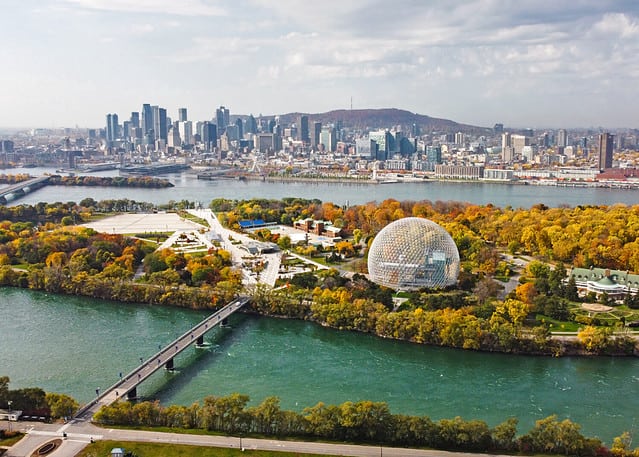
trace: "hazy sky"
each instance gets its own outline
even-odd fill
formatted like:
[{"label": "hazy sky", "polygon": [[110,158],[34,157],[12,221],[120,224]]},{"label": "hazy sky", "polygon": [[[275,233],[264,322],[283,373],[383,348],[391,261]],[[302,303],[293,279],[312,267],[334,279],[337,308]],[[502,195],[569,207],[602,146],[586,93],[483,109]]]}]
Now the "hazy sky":
[{"label": "hazy sky", "polygon": [[210,119],[220,104],[230,108],[232,114],[273,114],[291,112],[319,112],[350,107],[352,97],[353,108],[396,108],[488,127],[497,122],[520,127],[639,127],[639,0],[468,0],[229,0],[3,0],[0,6],[0,127],[105,126],[105,113],[118,112],[121,122],[145,103],[162,105],[175,120],[178,107],[188,107],[190,120]]}]

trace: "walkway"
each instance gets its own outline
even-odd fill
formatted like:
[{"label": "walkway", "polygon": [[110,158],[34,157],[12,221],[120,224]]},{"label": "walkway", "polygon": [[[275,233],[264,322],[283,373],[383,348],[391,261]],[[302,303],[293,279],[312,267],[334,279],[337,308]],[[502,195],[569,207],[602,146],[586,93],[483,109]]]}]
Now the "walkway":
[{"label": "walkway", "polygon": [[[38,424],[27,430],[29,435],[10,449],[3,457],[28,457],[41,446],[53,438],[61,438],[63,433],[67,433],[67,438],[59,448],[48,456],[53,457],[73,457],[89,443],[91,439],[97,440],[130,441],[136,442],[159,443],[253,450],[263,450],[305,454],[310,453],[320,455],[371,457],[489,457],[489,454],[398,448],[367,445],[338,444],[270,439],[262,439],[227,436],[202,435],[101,428],[92,424],[74,421],[68,424]],[[490,457],[500,457],[491,453]]]},{"label": "walkway", "polygon": [[136,397],[136,389],[138,385],[162,368],[173,369],[173,358],[192,345],[202,343],[204,334],[222,322],[249,302],[249,297],[242,297],[233,301],[210,316],[188,331],[146,360],[140,360],[141,364],[129,373],[121,377],[119,381],[101,393],[97,390],[95,399],[86,405],[76,414],[76,418],[89,419],[104,405],[110,405],[120,398],[127,396],[131,398]]}]

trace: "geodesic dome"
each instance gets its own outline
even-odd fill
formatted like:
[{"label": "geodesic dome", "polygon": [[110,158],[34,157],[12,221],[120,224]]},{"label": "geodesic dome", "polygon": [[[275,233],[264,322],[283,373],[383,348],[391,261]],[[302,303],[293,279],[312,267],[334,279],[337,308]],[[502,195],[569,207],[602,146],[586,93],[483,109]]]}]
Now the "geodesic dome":
[{"label": "geodesic dome", "polygon": [[415,217],[408,217],[396,221],[388,225],[379,232],[372,242],[368,256],[368,268],[370,281],[398,290],[415,290],[421,288],[443,287],[456,284],[459,272],[460,262],[458,250],[451,236],[439,225],[427,219]]}]

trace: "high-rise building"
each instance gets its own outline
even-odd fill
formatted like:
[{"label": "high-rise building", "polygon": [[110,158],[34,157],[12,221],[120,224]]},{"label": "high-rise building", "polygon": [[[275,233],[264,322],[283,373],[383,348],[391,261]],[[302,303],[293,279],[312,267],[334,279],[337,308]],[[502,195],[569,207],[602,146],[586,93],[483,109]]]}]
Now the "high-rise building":
[{"label": "high-rise building", "polygon": [[209,122],[204,122],[201,124],[202,130],[200,133],[201,141],[204,145],[207,152],[213,151],[217,146],[218,130],[216,124]]},{"label": "high-rise building", "polygon": [[557,140],[556,145],[560,147],[566,147],[567,145],[567,133],[566,129],[559,129],[557,133]]},{"label": "high-rise building", "polygon": [[153,129],[153,112],[152,108],[150,104],[143,104],[141,115],[141,122],[142,134],[143,136],[151,133]]},{"label": "high-rise building", "polygon": [[190,145],[194,144],[193,141],[192,121],[179,121],[178,126],[179,134],[183,145]]},{"label": "high-rise building", "polygon": [[321,143],[320,139],[322,127],[322,123],[320,122],[314,122],[313,125],[313,129],[311,132],[311,145],[312,147],[316,147]]},{"label": "high-rise building", "polygon": [[242,119],[238,117],[235,121],[235,126],[237,127],[237,131],[238,139],[243,139],[244,137],[244,131]]},{"label": "high-rise building", "polygon": [[427,145],[425,151],[426,161],[432,164],[442,164],[442,151],[440,145]]},{"label": "high-rise building", "polygon": [[502,161],[505,163],[510,163],[513,161],[514,153],[512,145],[512,135],[508,132],[503,132],[502,135]]},{"label": "high-rise building", "polygon": [[599,145],[598,168],[601,170],[609,168],[612,168],[613,156],[613,148],[614,136],[607,132],[599,135]]},{"label": "high-rise building", "polygon": [[179,108],[178,111],[178,121],[181,122],[186,122],[187,120],[187,108]]},{"label": "high-rise building", "polygon": [[304,115],[300,115],[298,122],[298,139],[306,144],[310,142],[309,121],[308,116]]},{"label": "high-rise building", "polygon": [[248,118],[247,117],[245,132],[246,133],[254,134],[257,133],[257,122],[253,115],[251,113]]},{"label": "high-rise building", "polygon": [[332,152],[336,151],[337,141],[337,129],[333,126],[324,126],[321,131],[320,138],[321,139],[320,143],[324,145],[325,151]]},{"label": "high-rise building", "polygon": [[138,112],[132,112],[130,118],[130,124],[131,128],[139,128],[140,126],[140,113]]},{"label": "high-rise building", "polygon": [[118,122],[118,115],[114,113],[115,114],[106,114],[106,136],[107,146],[111,147],[116,139],[118,138],[118,131],[119,127]]},{"label": "high-rise building", "polygon": [[216,109],[216,121],[218,133],[221,134],[224,130],[230,123],[230,113],[229,109],[225,108],[224,106],[220,106],[220,108]]},{"label": "high-rise building", "polygon": [[155,105],[152,108],[152,114],[154,138],[156,140],[160,139],[166,142],[167,138],[168,127],[167,122],[166,109]]},{"label": "high-rise building", "polygon": [[515,158],[522,156],[523,152],[525,146],[530,146],[530,137],[523,135],[511,135],[511,144]]}]

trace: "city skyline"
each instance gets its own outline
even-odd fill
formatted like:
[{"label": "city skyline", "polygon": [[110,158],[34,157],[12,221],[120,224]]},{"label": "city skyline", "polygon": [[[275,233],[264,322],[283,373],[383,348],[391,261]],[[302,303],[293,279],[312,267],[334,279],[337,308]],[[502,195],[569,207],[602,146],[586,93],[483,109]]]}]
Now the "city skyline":
[{"label": "city skyline", "polygon": [[235,2],[146,0],[13,0],[3,7],[3,46],[0,54],[8,68],[0,75],[1,127],[104,127],[104,113],[118,113],[122,119],[146,102],[166,107],[168,117],[177,119],[178,108],[187,107],[190,119],[215,119],[215,109],[223,104],[234,114],[272,115],[293,112],[315,113],[350,108],[361,109],[396,108],[467,124],[489,127],[498,122],[513,127],[638,127],[639,116],[635,109],[639,96],[635,87],[639,69],[634,57],[639,49],[639,5],[631,1],[524,2],[464,1],[400,1],[391,7],[380,1],[324,2],[320,10],[312,2],[245,0]]}]

